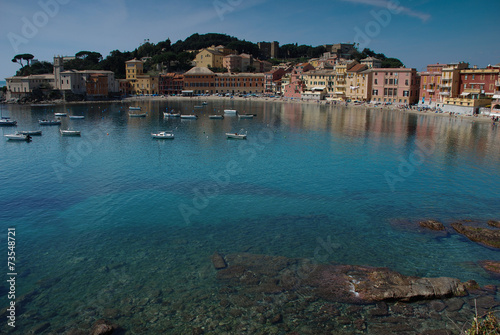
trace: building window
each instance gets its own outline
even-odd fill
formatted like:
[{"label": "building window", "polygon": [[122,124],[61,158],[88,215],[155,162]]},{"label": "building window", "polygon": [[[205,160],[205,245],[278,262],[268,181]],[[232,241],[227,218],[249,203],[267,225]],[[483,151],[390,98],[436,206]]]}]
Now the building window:
[{"label": "building window", "polygon": [[376,84],[378,84],[378,80],[376,77],[374,80],[374,84],[378,85]]}]

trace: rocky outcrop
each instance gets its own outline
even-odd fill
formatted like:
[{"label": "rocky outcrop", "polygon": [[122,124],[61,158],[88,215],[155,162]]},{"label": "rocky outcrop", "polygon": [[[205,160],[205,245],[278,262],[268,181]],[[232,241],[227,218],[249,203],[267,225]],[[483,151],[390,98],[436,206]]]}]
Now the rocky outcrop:
[{"label": "rocky outcrop", "polygon": [[348,265],[316,264],[310,261],[302,259],[289,259],[284,257],[244,254],[226,255],[228,267],[217,272],[217,278],[231,287],[244,290],[271,294],[286,291],[295,291],[300,294],[332,301],[354,303],[365,303],[381,301],[408,301],[458,296],[467,295],[467,286],[457,279],[444,277],[438,278],[422,278],[404,275],[386,268],[382,268]]},{"label": "rocky outcrop", "polygon": [[424,221],[420,221],[419,223],[420,227],[421,227],[436,231],[444,231],[445,229],[444,225],[440,222],[435,220],[426,220]]},{"label": "rocky outcrop", "polygon": [[500,261],[486,260],[478,262],[481,267],[487,271],[494,274],[499,275],[500,275]]},{"label": "rocky outcrop", "polygon": [[484,244],[484,245],[495,248],[500,248],[500,229],[493,229],[485,228],[477,226],[463,224],[463,223],[458,222],[451,225],[455,231],[467,237],[472,241]]},{"label": "rocky outcrop", "polygon": [[500,221],[494,220],[489,220],[488,223],[488,225],[496,228],[500,228]]}]

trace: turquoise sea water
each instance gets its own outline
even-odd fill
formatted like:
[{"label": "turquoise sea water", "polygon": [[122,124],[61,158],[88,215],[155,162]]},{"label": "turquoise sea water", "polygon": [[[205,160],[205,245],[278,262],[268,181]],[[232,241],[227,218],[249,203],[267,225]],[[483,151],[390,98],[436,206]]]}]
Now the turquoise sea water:
[{"label": "turquoise sea water", "polygon": [[[499,283],[476,264],[482,259],[500,260],[500,254],[456,234],[438,235],[415,228],[420,219],[437,219],[448,225],[453,221],[467,219],[483,221],[500,218],[500,130],[494,125],[455,118],[368,109],[255,101],[210,101],[206,107],[193,109],[201,101],[188,99],[156,102],[138,102],[147,118],[129,118],[126,103],[28,107],[5,105],[2,113],[18,121],[18,127],[0,127],[1,136],[19,130],[44,130],[30,143],[0,140],[0,217],[1,241],[7,251],[7,228],[16,228],[16,295],[26,299],[18,311],[16,331],[22,334],[38,326],[42,333],[63,333],[71,329],[88,329],[97,318],[111,319],[132,334],[188,333],[189,317],[171,312],[176,309],[195,316],[200,305],[208,316],[218,302],[212,298],[218,285],[210,257],[215,250],[226,254],[242,252],[301,258],[314,258],[316,248],[327,239],[333,247],[327,256],[327,262],[388,267],[406,275],[455,277],[464,281],[472,279],[483,285]],[[76,115],[86,115],[84,120],[63,119],[62,126],[38,126],[38,120],[63,111]],[[258,115],[248,120],[227,116],[222,120],[211,120],[207,116],[228,107]],[[200,115],[198,120],[164,119],[162,113],[166,107]],[[175,140],[153,140],[149,133],[162,130],[174,130]],[[247,141],[226,140],[225,132],[248,132]],[[60,137],[59,128],[81,130],[82,137]],[[6,283],[1,289],[1,306],[8,306]],[[170,312],[162,310],[168,300]]]}]

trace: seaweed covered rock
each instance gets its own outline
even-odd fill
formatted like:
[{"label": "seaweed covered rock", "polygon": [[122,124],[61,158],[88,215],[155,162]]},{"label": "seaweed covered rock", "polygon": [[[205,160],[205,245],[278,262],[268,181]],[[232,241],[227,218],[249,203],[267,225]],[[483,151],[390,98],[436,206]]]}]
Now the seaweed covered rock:
[{"label": "seaweed covered rock", "polygon": [[451,225],[455,231],[467,237],[472,241],[484,244],[484,245],[495,248],[500,248],[500,229],[492,229],[471,225],[466,225],[462,223],[458,222]]}]

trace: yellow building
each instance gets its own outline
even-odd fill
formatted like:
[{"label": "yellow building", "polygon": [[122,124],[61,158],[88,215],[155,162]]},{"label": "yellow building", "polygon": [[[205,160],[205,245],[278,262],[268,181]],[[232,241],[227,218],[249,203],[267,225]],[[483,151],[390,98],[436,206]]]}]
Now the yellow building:
[{"label": "yellow building", "polygon": [[142,61],[135,59],[126,62],[126,79],[130,82],[130,86],[131,94],[135,94],[139,95],[144,94],[159,94],[159,80],[158,76],[152,76],[144,74],[143,63]]},{"label": "yellow building", "polygon": [[306,85],[306,89],[310,91],[314,88],[326,88],[326,93],[329,97],[333,93],[334,89],[335,72],[332,70],[314,70],[303,73],[301,77],[303,81]]},{"label": "yellow building", "polygon": [[194,60],[196,67],[204,67],[221,68],[223,67],[223,63],[224,55],[218,51],[206,49],[202,49],[196,56]]},{"label": "yellow building", "polygon": [[353,67],[346,71],[346,80],[345,93],[346,99],[356,100],[361,101],[370,101],[371,97],[371,71],[366,71],[368,68],[368,66],[364,64],[358,64],[353,66]]},{"label": "yellow building", "polygon": [[336,65],[334,69],[336,73],[334,83],[334,90],[331,96],[334,100],[346,100],[347,98],[346,94],[347,94],[347,88],[351,89],[347,86],[347,71],[354,67],[354,66],[360,64],[356,61],[349,62],[347,61],[341,61]]}]

